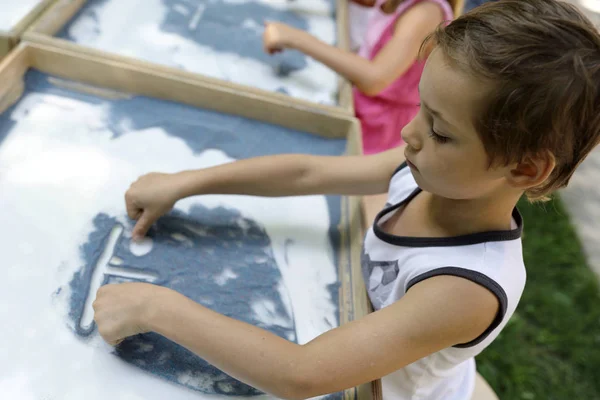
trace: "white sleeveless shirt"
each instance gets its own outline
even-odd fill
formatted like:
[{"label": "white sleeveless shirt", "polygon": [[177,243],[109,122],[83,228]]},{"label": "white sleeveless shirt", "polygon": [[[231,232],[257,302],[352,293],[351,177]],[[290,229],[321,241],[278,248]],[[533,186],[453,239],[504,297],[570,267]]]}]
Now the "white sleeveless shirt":
[{"label": "white sleeveless shirt", "polygon": [[468,343],[461,343],[425,357],[382,379],[384,400],[470,400],[473,392],[476,373],[474,357],[486,348],[498,335],[515,311],[525,286],[526,274],[522,253],[521,237],[523,222],[517,208],[513,212],[513,229],[506,231],[485,232],[449,238],[400,237],[386,233],[379,227],[401,207],[405,205],[421,192],[405,162],[396,171],[390,183],[387,205],[377,216],[373,225],[366,234],[362,260],[362,269],[369,296],[375,310],[383,308],[402,298],[412,286],[426,279],[441,275],[451,275],[468,279],[490,290],[498,299],[500,306],[499,312],[492,324],[481,336]]}]

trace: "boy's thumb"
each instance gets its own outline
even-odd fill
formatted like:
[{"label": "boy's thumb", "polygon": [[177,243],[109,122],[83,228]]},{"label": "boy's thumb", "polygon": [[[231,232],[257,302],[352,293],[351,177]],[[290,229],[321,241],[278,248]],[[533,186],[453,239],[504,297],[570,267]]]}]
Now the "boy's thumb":
[{"label": "boy's thumb", "polygon": [[149,229],[154,221],[155,218],[148,212],[144,211],[138,220],[133,230],[132,235],[134,241],[138,241],[143,239]]}]

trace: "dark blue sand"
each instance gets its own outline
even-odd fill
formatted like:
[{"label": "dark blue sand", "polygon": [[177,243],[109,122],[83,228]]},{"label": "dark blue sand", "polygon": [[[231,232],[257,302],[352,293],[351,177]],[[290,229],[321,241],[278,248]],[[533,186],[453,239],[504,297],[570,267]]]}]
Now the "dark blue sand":
[{"label": "dark blue sand", "polygon": [[[153,240],[152,252],[138,258],[129,251],[130,239],[120,236],[112,256],[121,260],[118,265],[110,265],[126,270],[147,273],[157,277],[156,284],[170,288],[205,306],[223,314],[263,328],[289,340],[296,341],[293,316],[287,312],[277,289],[281,276],[271,250],[271,242],[264,229],[253,221],[243,218],[237,211],[223,208],[210,209],[195,205],[187,215],[180,212],[173,212],[158,221],[148,234]],[[182,372],[202,373],[212,385],[201,389],[209,392],[240,395],[255,395],[259,392],[228,377],[189,351],[157,334],[146,334],[131,338],[118,347],[117,352],[123,359],[145,370],[176,382]],[[101,213],[94,221],[96,230],[89,235],[88,242],[81,247],[85,260],[91,260],[72,279],[71,317],[78,322],[82,315],[92,273],[98,259],[106,247],[108,236],[118,221]],[[268,324],[256,318],[251,305],[257,302],[268,302],[273,305],[273,313],[282,323],[278,325]],[[216,280],[225,267],[238,276],[224,282]],[[122,282],[122,277],[116,275],[105,275],[104,283]],[[83,336],[92,334],[93,330],[82,329],[77,322],[77,333]]]},{"label": "dark blue sand", "polygon": [[[138,258],[129,252],[129,239],[120,237],[112,255],[123,261],[117,266],[125,271],[145,272],[158,278],[155,283],[169,287],[218,312],[261,327],[292,341],[296,340],[294,320],[283,305],[285,301],[275,287],[282,278],[272,253],[271,243],[263,227],[254,221],[241,216],[238,210],[222,208],[212,209],[196,206],[187,214],[174,212],[159,220],[149,233],[154,241],[152,252]],[[290,152],[329,155],[343,154],[346,140],[332,140],[243,118],[144,97],[135,97],[130,99],[108,100],[54,86],[48,83],[48,76],[32,70],[25,76],[26,94],[51,94],[110,107],[110,117],[107,128],[113,131],[115,139],[129,132],[123,126],[131,130],[161,127],[169,134],[183,140],[196,153],[213,148],[220,149],[233,159]],[[146,334],[130,338],[117,348],[116,354],[124,360],[160,377],[200,391],[238,396],[257,395],[258,391],[224,374],[187,350],[155,334]],[[116,216],[98,214],[94,221],[95,229],[80,246],[85,263],[69,282],[72,295],[70,316],[75,323],[75,333],[83,339],[95,333],[95,327],[81,329],[80,321],[90,286],[90,278],[111,232],[117,223]],[[339,249],[340,196],[327,196],[331,220],[330,235],[335,249]],[[257,302],[271,302],[274,314],[282,322],[277,326],[255,318],[250,305]],[[15,124],[10,118],[12,108],[0,116],[0,146]],[[215,280],[226,266],[238,276],[220,286]],[[195,378],[201,378],[209,384],[203,386],[180,377],[190,371]],[[105,275],[104,283],[135,281],[115,275]],[[332,298],[338,299],[338,284],[330,288]],[[64,118],[69,118],[70,109],[64,109]]]},{"label": "dark blue sand", "polygon": [[[267,54],[263,51],[262,32],[262,27],[265,21],[279,21],[303,30],[308,30],[308,24],[306,18],[300,14],[275,8],[259,2],[250,2],[239,4],[231,3],[221,0],[161,0],[167,9],[164,19],[158,28],[165,32],[178,35],[219,52],[233,53],[246,58],[250,58],[271,66],[276,76],[284,77],[295,71],[303,69],[307,66],[306,55],[297,51],[289,50],[273,56]],[[90,0],[68,24],[58,33],[58,37],[75,41],[77,40],[68,33],[71,27],[80,17],[92,18],[98,20],[94,8],[107,2],[116,0]],[[194,29],[189,29],[190,21],[200,6],[204,10],[198,24]],[[246,20],[253,20],[261,29],[243,25]],[[176,9],[181,7],[187,11],[187,15],[183,14]],[[333,4],[333,0],[327,1]]]}]

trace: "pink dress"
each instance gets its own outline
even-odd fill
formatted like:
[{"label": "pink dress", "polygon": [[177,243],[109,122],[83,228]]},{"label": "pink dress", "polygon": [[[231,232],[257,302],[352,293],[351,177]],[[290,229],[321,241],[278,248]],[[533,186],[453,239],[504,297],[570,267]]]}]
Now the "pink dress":
[{"label": "pink dress", "polygon": [[[418,105],[419,101],[418,86],[425,63],[425,60],[417,60],[407,71],[379,94],[371,97],[362,93],[354,87],[354,102],[356,115],[361,121],[363,140],[363,154],[375,154],[397,146],[402,143],[401,130],[419,111]],[[397,19],[411,7],[419,2],[426,1],[437,3],[442,8],[444,15],[444,20],[449,21],[453,18],[453,12],[446,0],[406,0],[400,4],[393,14],[384,14],[379,7],[387,0],[377,0],[368,22],[366,36],[358,54],[371,61],[393,36]]]}]

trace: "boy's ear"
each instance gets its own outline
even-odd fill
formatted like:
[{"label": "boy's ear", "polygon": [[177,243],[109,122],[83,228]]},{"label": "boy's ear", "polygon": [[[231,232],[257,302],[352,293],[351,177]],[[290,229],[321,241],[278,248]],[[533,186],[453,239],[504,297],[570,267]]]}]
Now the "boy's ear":
[{"label": "boy's ear", "polygon": [[523,190],[538,186],[546,181],[553,171],[556,165],[556,160],[553,154],[549,151],[544,151],[534,155],[526,156],[522,161],[511,166],[509,169],[507,178],[509,183],[514,187]]}]

